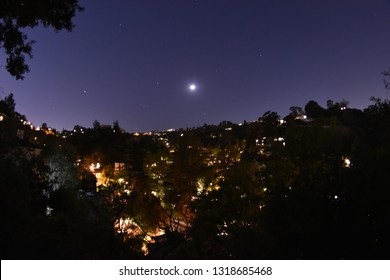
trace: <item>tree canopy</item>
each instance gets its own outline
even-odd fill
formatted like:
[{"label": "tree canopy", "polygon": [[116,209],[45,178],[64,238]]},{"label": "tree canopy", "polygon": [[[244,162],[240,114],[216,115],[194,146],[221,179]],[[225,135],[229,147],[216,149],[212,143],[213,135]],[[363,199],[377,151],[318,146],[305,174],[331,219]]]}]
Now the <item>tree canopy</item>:
[{"label": "tree canopy", "polygon": [[25,74],[29,71],[29,67],[25,61],[25,56],[32,57],[32,45],[34,41],[28,39],[28,37],[21,29],[28,27],[32,28],[42,24],[45,28],[52,27],[55,31],[66,30],[71,31],[74,26],[73,21],[76,12],[84,10],[78,3],[78,0],[36,0],[32,1],[24,0],[2,0],[0,3],[0,48],[3,48],[6,55],[6,68],[9,73],[17,79],[23,79]]}]

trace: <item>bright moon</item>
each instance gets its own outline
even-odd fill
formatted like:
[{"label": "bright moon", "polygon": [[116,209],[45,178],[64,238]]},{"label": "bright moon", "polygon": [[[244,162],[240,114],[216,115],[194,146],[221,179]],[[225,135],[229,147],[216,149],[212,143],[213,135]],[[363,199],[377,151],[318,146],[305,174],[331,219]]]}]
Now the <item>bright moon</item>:
[{"label": "bright moon", "polygon": [[191,84],[189,87],[190,91],[195,91],[196,89],[196,85],[195,84]]}]

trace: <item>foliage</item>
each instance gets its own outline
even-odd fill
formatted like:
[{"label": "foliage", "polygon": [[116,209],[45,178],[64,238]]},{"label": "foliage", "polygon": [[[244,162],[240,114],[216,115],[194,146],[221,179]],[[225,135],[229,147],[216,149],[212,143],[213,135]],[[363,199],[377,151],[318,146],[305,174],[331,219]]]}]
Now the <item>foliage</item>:
[{"label": "foliage", "polygon": [[306,104],[304,109],[306,113],[309,118],[318,118],[324,116],[325,112],[325,109],[321,107],[318,103],[312,100]]},{"label": "foliage", "polygon": [[53,0],[36,0],[32,1],[18,0],[0,1],[0,48],[3,48],[7,56],[6,67],[8,72],[17,79],[23,79],[25,74],[29,72],[29,68],[25,61],[25,56],[32,57],[32,46],[34,41],[29,40],[27,36],[22,30],[27,27],[33,28],[41,24],[46,28],[51,27],[57,32],[64,29],[70,31],[74,26],[72,20],[76,13],[84,9],[78,4],[78,0],[65,0],[61,1]]},{"label": "foliage", "polygon": [[[31,131],[23,125],[24,117],[15,112],[1,122],[0,164],[2,236],[2,253],[5,258],[68,258],[85,259],[136,258],[143,257],[148,243],[149,258],[228,259],[370,259],[387,258],[390,245],[388,241],[390,213],[390,175],[390,101],[372,98],[373,104],[363,111],[347,108],[347,101],[336,102],[329,100],[326,109],[314,101],[309,101],[304,109],[292,106],[292,113],[283,120],[275,112],[267,112],[256,121],[239,125],[228,122],[217,125],[174,131],[132,135],[122,132],[117,122],[112,127],[95,123],[93,128],[75,127],[74,131],[54,135],[39,131]],[[24,129],[28,140],[43,148],[41,156],[27,159],[23,142],[18,141],[15,133],[16,129]],[[104,185],[97,186],[96,172],[105,176]],[[310,117],[304,121],[298,117],[305,113]],[[120,163],[121,168],[115,171],[114,162]]]},{"label": "foliage", "polygon": [[389,90],[390,90],[390,67],[387,71],[383,71],[382,73],[384,77],[384,84],[386,89]]}]

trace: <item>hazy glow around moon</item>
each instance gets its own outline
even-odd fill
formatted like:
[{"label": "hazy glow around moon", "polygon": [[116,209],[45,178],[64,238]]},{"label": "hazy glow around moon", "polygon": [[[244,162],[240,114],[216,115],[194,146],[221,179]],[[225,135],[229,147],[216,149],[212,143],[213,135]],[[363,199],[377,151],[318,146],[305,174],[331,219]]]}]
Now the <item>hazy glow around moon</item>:
[{"label": "hazy glow around moon", "polygon": [[196,86],[195,84],[190,84],[189,87],[190,92],[191,91],[195,91],[197,87]]}]

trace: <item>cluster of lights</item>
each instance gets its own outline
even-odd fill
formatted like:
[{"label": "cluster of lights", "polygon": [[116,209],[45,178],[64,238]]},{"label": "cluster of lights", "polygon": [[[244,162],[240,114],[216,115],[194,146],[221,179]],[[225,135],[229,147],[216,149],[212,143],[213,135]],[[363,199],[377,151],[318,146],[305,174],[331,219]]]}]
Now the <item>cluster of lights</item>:
[{"label": "cluster of lights", "polygon": [[307,116],[305,115],[300,115],[296,117],[295,116],[295,120],[307,120]]},{"label": "cluster of lights", "polygon": [[[21,119],[20,118],[21,123],[26,126],[29,126],[31,130],[34,130],[34,127],[32,123],[28,121]],[[5,118],[3,115],[0,115],[0,121],[3,121]]]},{"label": "cluster of lights", "polygon": [[90,166],[90,169],[93,173],[96,169],[100,169],[101,166],[100,163],[95,163],[97,164],[92,163]]}]

